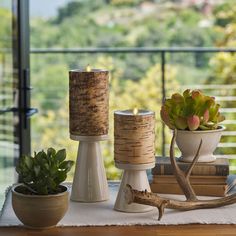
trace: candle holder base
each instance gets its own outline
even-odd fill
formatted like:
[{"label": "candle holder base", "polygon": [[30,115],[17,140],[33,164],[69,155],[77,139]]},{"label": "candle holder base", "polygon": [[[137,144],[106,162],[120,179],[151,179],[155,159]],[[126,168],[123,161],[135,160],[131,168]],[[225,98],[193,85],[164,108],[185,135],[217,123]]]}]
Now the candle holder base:
[{"label": "candle holder base", "polygon": [[146,170],[154,167],[156,163],[142,164],[123,164],[115,163],[116,167],[120,169],[124,169],[122,179],[119,190],[114,207],[114,209],[118,211],[134,213],[151,211],[156,208],[155,207],[139,204],[134,203],[128,204],[127,203],[125,199],[125,194],[124,189],[127,184],[131,185],[134,189],[140,190],[145,190],[150,191],[150,187],[146,172]]},{"label": "candle holder base", "polygon": [[109,199],[108,183],[107,182],[105,170],[99,141],[108,139],[107,136],[75,136],[71,135],[71,139],[80,140],[76,164],[74,177],[72,186],[71,199],[72,201],[87,202],[92,202],[105,201]]}]

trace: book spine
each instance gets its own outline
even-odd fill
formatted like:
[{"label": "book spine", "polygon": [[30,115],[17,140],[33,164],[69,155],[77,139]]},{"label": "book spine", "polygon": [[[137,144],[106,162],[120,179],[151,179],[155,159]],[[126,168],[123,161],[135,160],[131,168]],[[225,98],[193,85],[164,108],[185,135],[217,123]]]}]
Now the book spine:
[{"label": "book spine", "polygon": [[[197,166],[194,166],[193,170],[192,171],[192,175],[200,175],[219,176],[225,176],[229,175],[229,166],[223,165],[219,165],[215,166],[211,165],[201,165]],[[154,168],[152,170],[152,174],[155,175],[173,175],[173,169],[171,165],[172,164],[156,164]],[[182,164],[179,165],[179,166],[181,170],[185,171],[188,169],[189,165],[184,163]]]},{"label": "book spine", "polygon": [[[227,180],[227,177],[225,176],[190,176],[190,180],[191,184],[202,185],[210,185],[214,184],[215,185],[222,185],[226,184]],[[174,175],[154,175],[152,179],[152,182],[155,183],[175,184],[177,184],[177,181]]]},{"label": "book spine", "polygon": [[[193,188],[196,194],[196,195],[203,196],[213,196],[222,197],[226,195],[227,187],[227,185],[192,185]],[[183,193],[180,187],[176,184],[164,184],[150,183],[151,191],[155,193],[172,194],[183,194]]]}]

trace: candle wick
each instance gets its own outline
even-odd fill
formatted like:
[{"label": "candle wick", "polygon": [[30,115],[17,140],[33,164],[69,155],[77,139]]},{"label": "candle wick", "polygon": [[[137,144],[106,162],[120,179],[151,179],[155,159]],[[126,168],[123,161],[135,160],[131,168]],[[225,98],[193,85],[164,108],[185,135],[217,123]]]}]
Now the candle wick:
[{"label": "candle wick", "polygon": [[133,114],[136,115],[138,114],[138,108],[136,106],[133,110]]},{"label": "candle wick", "polygon": [[91,68],[89,64],[86,66],[86,72],[90,72],[91,70]]}]

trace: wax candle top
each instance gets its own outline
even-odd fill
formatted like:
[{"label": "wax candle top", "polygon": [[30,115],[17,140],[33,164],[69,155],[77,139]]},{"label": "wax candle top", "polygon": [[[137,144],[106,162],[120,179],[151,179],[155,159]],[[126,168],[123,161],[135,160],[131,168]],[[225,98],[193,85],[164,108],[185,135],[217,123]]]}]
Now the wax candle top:
[{"label": "wax candle top", "polygon": [[108,72],[108,70],[100,69],[94,69],[90,67],[90,69],[88,72],[86,68],[84,69],[73,69],[68,72],[72,72],[73,74],[73,72],[78,73],[89,73],[104,72]]},{"label": "wax candle top", "polygon": [[137,107],[136,106],[133,110],[133,114],[136,115],[137,115],[139,111]]},{"label": "wax candle top", "polygon": [[120,115],[124,115],[131,116],[129,115],[135,116],[133,115],[140,116],[138,115],[142,116],[154,114],[154,112],[152,111],[140,109],[137,109],[137,113],[135,114],[134,115],[134,110],[130,109],[129,110],[115,111],[115,114]]},{"label": "wax candle top", "polygon": [[85,70],[87,71],[85,72],[90,72],[91,70],[91,68],[89,64],[87,65]]}]

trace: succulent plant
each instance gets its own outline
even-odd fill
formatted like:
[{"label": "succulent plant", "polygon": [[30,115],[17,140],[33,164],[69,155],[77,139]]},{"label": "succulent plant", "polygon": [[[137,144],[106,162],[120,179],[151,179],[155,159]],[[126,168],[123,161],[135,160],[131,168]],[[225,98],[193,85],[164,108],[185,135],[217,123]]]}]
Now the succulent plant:
[{"label": "succulent plant", "polygon": [[33,157],[31,156],[22,156],[19,160],[16,170],[19,175],[20,182],[23,182],[26,188],[28,193],[40,195],[55,194],[61,192],[60,185],[67,177],[67,174],[70,170],[74,163],[74,162],[69,160],[65,162],[66,156],[66,150],[64,149],[57,151],[52,148],[48,148],[47,152],[43,151],[43,150],[37,153],[35,152]]},{"label": "succulent plant", "polygon": [[170,129],[189,130],[193,131],[194,130],[210,130],[218,128],[218,123],[224,121],[225,117],[221,115],[219,111],[220,105],[216,103],[214,97],[207,96],[203,94],[200,90],[194,90],[186,89],[183,94],[177,93],[173,94],[170,99],[166,99],[164,103],[161,108],[161,117],[164,122]]}]

